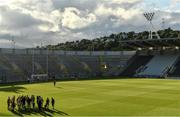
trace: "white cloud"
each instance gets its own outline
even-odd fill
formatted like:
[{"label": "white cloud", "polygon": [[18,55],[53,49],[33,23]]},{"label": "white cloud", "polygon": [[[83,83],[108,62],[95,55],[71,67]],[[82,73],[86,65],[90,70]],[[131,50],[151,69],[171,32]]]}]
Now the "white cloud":
[{"label": "white cloud", "polygon": [[62,20],[62,26],[65,27],[72,29],[78,29],[86,27],[90,25],[96,21],[96,16],[94,14],[90,13],[88,13],[80,11],[76,8],[69,7],[68,9],[67,7],[63,13]]},{"label": "white cloud", "polygon": [[116,4],[129,3],[134,3],[142,1],[143,0],[112,0],[108,2]]},{"label": "white cloud", "polygon": [[[141,31],[147,29],[145,26],[147,24],[144,17],[142,15],[143,9],[147,10],[144,6],[150,3],[146,3],[145,0],[0,0],[0,40],[8,40],[13,35],[18,44],[16,45],[28,47],[32,45],[39,44],[42,42],[45,44],[52,43],[54,44],[60,42],[75,40],[85,38],[90,38],[105,34],[114,32],[114,33],[122,31],[132,31],[130,30]],[[177,6],[180,0],[172,0],[171,3],[176,6],[176,8],[168,6],[166,6],[167,10],[165,11],[159,11],[159,16],[155,17],[154,21],[155,25],[160,25],[162,18],[166,18],[166,26],[176,26],[176,29],[180,28],[178,24],[180,24],[179,19],[180,14],[178,11],[180,10]]]},{"label": "white cloud", "polygon": [[127,10],[122,8],[118,8],[106,7],[103,5],[99,5],[95,11],[95,14],[102,17],[105,16],[113,16],[120,17],[126,20],[127,20],[131,18],[140,13],[140,10],[138,9],[129,9]]},{"label": "white cloud", "polygon": [[170,0],[174,3],[176,3],[180,2],[180,0]]}]

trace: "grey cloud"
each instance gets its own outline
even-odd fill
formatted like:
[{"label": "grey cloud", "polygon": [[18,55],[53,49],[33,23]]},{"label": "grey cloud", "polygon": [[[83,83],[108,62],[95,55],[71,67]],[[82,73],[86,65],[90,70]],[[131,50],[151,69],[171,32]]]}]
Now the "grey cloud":
[{"label": "grey cloud", "polygon": [[1,24],[10,28],[16,28],[14,29],[24,28],[33,27],[31,26],[38,25],[43,23],[45,23],[41,21],[33,18],[33,17],[28,14],[24,14],[20,12],[17,10],[13,10],[8,7],[2,7],[4,8],[0,8],[0,12],[1,14],[2,20]]},{"label": "grey cloud", "polygon": [[58,9],[62,9],[63,10],[68,7],[73,7],[77,8],[81,10],[90,10],[91,11],[96,8],[98,4],[102,2],[101,0],[54,0],[52,1],[55,8]]},{"label": "grey cloud", "polygon": [[[2,18],[0,31],[4,33],[0,33],[0,40],[5,39],[9,40],[13,37],[16,42],[18,47],[31,47],[35,45],[39,45],[43,42],[45,44],[55,44],[61,42],[76,40],[84,38],[93,38],[113,33],[133,31],[139,32],[148,29],[148,23],[145,19],[142,14],[143,13],[141,5],[144,0],[136,0],[136,2],[128,2],[130,1],[119,3],[113,2],[110,0],[39,0],[33,0],[26,2],[15,2],[17,3],[12,5],[6,6],[0,6],[0,13]],[[62,25],[63,16],[66,8],[76,8],[81,13],[74,12],[78,17],[80,21],[84,21],[91,13],[96,19],[92,24],[89,20],[88,25],[81,26],[83,22],[75,22],[77,27],[72,28],[68,28],[67,26]],[[154,25],[160,28],[162,20],[162,18],[166,18],[166,27],[171,27],[175,29],[180,29],[180,21],[179,23],[180,14],[179,12],[171,11],[167,12],[163,11],[158,11],[157,15],[153,21]],[[100,15],[95,13],[100,5],[103,5],[107,11],[104,12]],[[50,30],[49,27],[53,28],[59,25],[59,30]],[[139,10],[140,12],[132,15],[130,10],[134,11]],[[113,13],[119,8],[123,9],[116,13]],[[45,26],[45,30],[40,29],[39,26]],[[56,14],[52,14],[55,10]],[[18,8],[14,8],[15,5]],[[126,10],[128,14],[125,14]],[[57,19],[59,21],[53,21]],[[123,15],[128,15],[124,17]]]}]

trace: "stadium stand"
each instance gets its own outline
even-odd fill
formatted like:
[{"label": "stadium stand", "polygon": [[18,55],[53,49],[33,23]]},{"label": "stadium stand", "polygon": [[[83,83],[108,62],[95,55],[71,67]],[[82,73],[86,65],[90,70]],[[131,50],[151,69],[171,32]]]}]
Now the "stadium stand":
[{"label": "stadium stand", "polygon": [[[165,78],[169,77],[173,77],[175,76],[179,78],[180,76],[180,74],[178,73],[180,70],[179,65],[180,67],[179,57],[180,43],[180,39],[178,38],[158,38],[160,39],[154,38],[150,38],[146,39],[142,39],[128,40],[124,40],[120,41],[120,42],[123,47],[123,48],[127,48],[132,50],[136,50],[136,56],[141,56],[139,55],[148,56],[154,56],[150,61],[144,64],[140,64],[139,61],[144,61],[140,59],[133,60],[137,62],[133,62],[127,65],[127,67],[122,73],[123,76],[140,77],[155,77],[153,78],[161,77]],[[132,59],[131,57],[130,61]],[[138,64],[140,65],[135,65]]]},{"label": "stadium stand", "polygon": [[[174,77],[180,77],[180,52],[176,49],[162,50],[164,49],[154,49],[144,48],[146,49],[135,51],[118,51],[114,52],[106,51],[108,52],[101,51],[97,52],[79,51],[59,51],[57,50],[53,51],[49,51],[47,57],[47,50],[17,49],[13,50],[9,49],[0,49],[0,83],[11,82],[27,81],[33,75],[45,76],[47,73],[50,79],[54,76],[58,79],[75,79],[79,78],[84,79],[92,77],[101,76],[111,76],[134,77],[167,77],[165,76]],[[130,41],[125,43],[128,47],[141,45],[141,43],[151,45],[159,43],[164,44],[164,42],[150,41],[146,42],[138,41],[134,42]],[[168,40],[171,44],[173,40]],[[48,59],[48,65],[46,64]],[[48,67],[48,73],[47,70],[47,65]]]},{"label": "stadium stand", "polygon": [[180,57],[178,57],[177,61],[175,63],[172,67],[170,71],[169,70],[169,75],[167,76],[172,77],[179,77],[180,75]]},{"label": "stadium stand", "polygon": [[170,55],[155,55],[144,67],[145,69],[141,71],[142,72],[136,74],[136,76],[145,77],[164,77],[166,74],[171,68],[177,59],[179,55],[175,55],[177,54],[173,55],[172,54]]},{"label": "stadium stand", "polygon": [[[48,59],[48,74],[51,78],[51,76],[56,76],[57,79],[64,79],[85,78],[95,76],[114,76],[119,75],[120,71],[126,66],[128,60],[133,56],[134,56],[135,52],[130,51],[130,52],[126,51],[116,52],[78,52],[66,51],[68,52],[62,51],[49,51]],[[47,54],[46,50],[34,50],[34,52],[30,49],[19,49],[15,50],[7,49],[0,49],[0,81],[1,83],[10,82],[14,82],[27,81],[30,77],[31,79],[32,74],[35,75],[44,76],[47,72]],[[107,68],[102,68],[105,64]]]},{"label": "stadium stand", "polygon": [[136,70],[142,66],[143,66],[151,60],[153,56],[146,55],[148,56],[144,55],[139,55],[141,56],[137,55],[132,58],[131,59],[129,62],[129,66],[128,64],[126,68],[120,75],[126,77],[132,77],[136,74]]},{"label": "stadium stand", "polygon": [[104,60],[106,61],[105,66],[106,64],[108,69],[106,71],[106,75],[113,76],[119,76],[119,75],[122,71],[124,67],[125,67],[127,63],[126,64],[127,61],[126,60],[128,59],[124,58],[126,56],[118,58],[113,58],[105,57]]}]

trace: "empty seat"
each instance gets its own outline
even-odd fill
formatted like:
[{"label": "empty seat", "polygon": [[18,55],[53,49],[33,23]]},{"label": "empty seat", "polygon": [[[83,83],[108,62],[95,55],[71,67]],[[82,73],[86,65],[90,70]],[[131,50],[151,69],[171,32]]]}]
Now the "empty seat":
[{"label": "empty seat", "polygon": [[146,56],[140,55],[142,56],[134,56],[134,57],[128,66],[121,74],[121,76],[128,77],[133,77],[133,76],[136,72],[137,69],[142,66],[149,62],[153,56]]},{"label": "empty seat", "polygon": [[140,76],[155,77],[160,77],[164,76],[169,69],[170,69],[177,59],[179,55],[157,55],[153,57],[150,62],[146,65],[145,64],[146,69],[144,69],[144,71],[139,72],[141,73],[139,73],[135,75]]}]

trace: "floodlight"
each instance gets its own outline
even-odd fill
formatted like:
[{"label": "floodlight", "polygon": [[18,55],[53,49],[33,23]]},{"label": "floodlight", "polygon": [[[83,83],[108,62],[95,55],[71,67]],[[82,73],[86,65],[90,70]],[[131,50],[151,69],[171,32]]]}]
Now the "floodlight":
[{"label": "floodlight", "polygon": [[[150,39],[154,38],[152,37],[155,36],[159,39],[160,39],[160,37],[157,32],[158,31],[155,31],[155,29],[153,25],[152,20],[154,19],[155,13],[153,12],[148,12],[143,14],[146,19],[150,24],[151,28],[149,32],[149,39]],[[153,32],[155,32],[155,34],[154,36]]]},{"label": "floodlight", "polygon": [[104,68],[107,69],[107,65],[105,63]]},{"label": "floodlight", "polygon": [[174,48],[177,50],[179,50],[179,47],[177,46]]},{"label": "floodlight", "polygon": [[150,47],[149,50],[153,50],[153,47]]},{"label": "floodlight", "polygon": [[149,21],[151,22],[153,20],[155,13],[153,12],[151,13],[144,13],[145,18]]},{"label": "floodlight", "polygon": [[141,49],[143,48],[138,48],[139,51],[143,50]]}]

